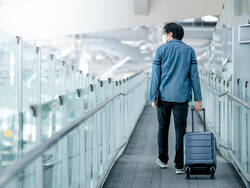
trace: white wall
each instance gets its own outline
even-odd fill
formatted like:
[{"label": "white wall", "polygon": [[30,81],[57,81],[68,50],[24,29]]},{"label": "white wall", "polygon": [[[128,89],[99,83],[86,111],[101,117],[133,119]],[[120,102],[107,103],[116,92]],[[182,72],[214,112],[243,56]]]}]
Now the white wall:
[{"label": "white wall", "polygon": [[194,18],[209,14],[212,15],[217,15],[221,12],[223,0],[151,0],[150,3],[149,14],[146,16],[134,14],[134,0],[32,0],[34,1],[23,3],[17,3],[13,5],[5,6],[0,6],[0,30],[9,32],[29,38],[44,38],[72,34],[108,30],[120,28],[124,28],[139,25],[164,23],[170,21],[178,21],[187,18]]}]

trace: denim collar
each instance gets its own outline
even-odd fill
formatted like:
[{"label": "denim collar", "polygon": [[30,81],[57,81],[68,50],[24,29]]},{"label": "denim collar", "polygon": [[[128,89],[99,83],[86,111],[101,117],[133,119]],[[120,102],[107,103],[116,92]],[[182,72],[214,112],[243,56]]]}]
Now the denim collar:
[{"label": "denim collar", "polygon": [[182,42],[182,41],[174,38],[173,39],[168,42]]}]

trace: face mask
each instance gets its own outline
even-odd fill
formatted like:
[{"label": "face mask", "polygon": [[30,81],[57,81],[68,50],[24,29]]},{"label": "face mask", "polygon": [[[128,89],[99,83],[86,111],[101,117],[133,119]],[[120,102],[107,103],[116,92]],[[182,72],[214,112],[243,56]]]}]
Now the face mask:
[{"label": "face mask", "polygon": [[162,42],[165,44],[167,41],[167,35],[165,34],[163,35],[162,36]]}]

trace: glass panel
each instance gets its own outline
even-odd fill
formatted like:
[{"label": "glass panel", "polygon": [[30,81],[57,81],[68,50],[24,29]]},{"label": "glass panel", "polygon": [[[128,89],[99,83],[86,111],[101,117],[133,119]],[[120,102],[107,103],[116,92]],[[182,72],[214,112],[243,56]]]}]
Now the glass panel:
[{"label": "glass panel", "polygon": [[41,50],[41,84],[41,102],[43,103],[47,102],[52,99],[52,91],[51,84],[52,78],[51,80],[52,72],[51,74],[52,64],[51,57],[44,52],[42,48]]},{"label": "glass panel", "polygon": [[78,98],[76,92],[74,92],[70,94],[65,96],[65,101],[64,101],[66,106],[67,112],[67,124],[71,123],[72,122],[77,119],[77,114],[78,116],[77,109],[78,111],[77,106],[78,101],[77,98]]},{"label": "glass panel", "polygon": [[83,88],[82,85],[82,73],[81,75],[80,71],[75,71],[74,77],[75,89]]},{"label": "glass panel", "polygon": [[65,73],[66,69],[65,64],[61,61],[57,59],[54,59],[55,69],[55,97],[57,97],[65,93],[65,86],[64,82],[65,78]]},{"label": "glass panel", "polygon": [[0,164],[0,169],[11,164],[17,159],[19,150],[18,146],[19,132],[17,109],[17,98],[16,94],[17,80],[17,73],[16,66],[17,68],[19,63],[18,60],[18,46],[16,37],[7,34],[0,31],[0,60],[1,64],[0,69],[0,92],[1,94],[0,103],[0,159],[1,157]]},{"label": "glass panel", "polygon": [[23,187],[36,187],[36,175],[35,177],[36,172],[37,172],[35,167],[36,163],[36,162],[40,160],[40,158],[30,164],[21,172],[6,185],[3,187],[10,188],[14,188],[22,186]]},{"label": "glass panel", "polygon": [[55,100],[50,102],[42,105],[41,110],[41,119],[42,133],[43,141],[47,140],[49,138],[58,131],[62,129],[63,127],[63,125],[61,123],[62,113],[59,99],[57,99]]},{"label": "glass panel", "polygon": [[31,105],[36,103],[36,75],[36,57],[37,59],[36,49],[35,47],[30,45],[27,43],[23,42],[23,109],[26,109]]},{"label": "glass panel", "polygon": [[17,116],[15,115],[6,115],[0,119],[1,130],[0,143],[0,158],[1,156],[0,164],[0,168],[7,166],[13,163],[17,158],[20,151],[19,152],[18,143],[18,125]]},{"label": "glass panel", "polygon": [[73,68],[71,64],[66,64],[65,80],[64,81],[66,88],[65,86],[66,92],[66,93],[70,93],[73,92],[74,88],[73,75]]},{"label": "glass panel", "polygon": [[18,62],[17,52],[18,48],[17,41],[16,37],[7,34],[2,32],[0,32],[0,60],[1,64],[0,69],[0,91],[1,95],[0,102],[1,107],[0,110],[0,118],[7,116],[16,111],[17,100],[16,95],[16,69]]},{"label": "glass panel", "polygon": [[28,152],[29,150],[33,148],[36,142],[36,121],[35,119],[34,112],[29,108],[23,112],[23,150],[24,154]]}]

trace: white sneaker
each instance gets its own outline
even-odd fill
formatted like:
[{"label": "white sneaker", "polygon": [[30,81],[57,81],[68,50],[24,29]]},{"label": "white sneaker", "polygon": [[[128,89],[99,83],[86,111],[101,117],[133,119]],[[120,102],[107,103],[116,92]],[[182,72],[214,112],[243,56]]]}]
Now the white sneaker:
[{"label": "white sneaker", "polygon": [[185,172],[184,168],[180,169],[176,169],[176,174],[185,174]]},{"label": "white sneaker", "polygon": [[167,163],[163,163],[158,157],[156,160],[156,162],[161,168],[165,168],[168,167]]}]

